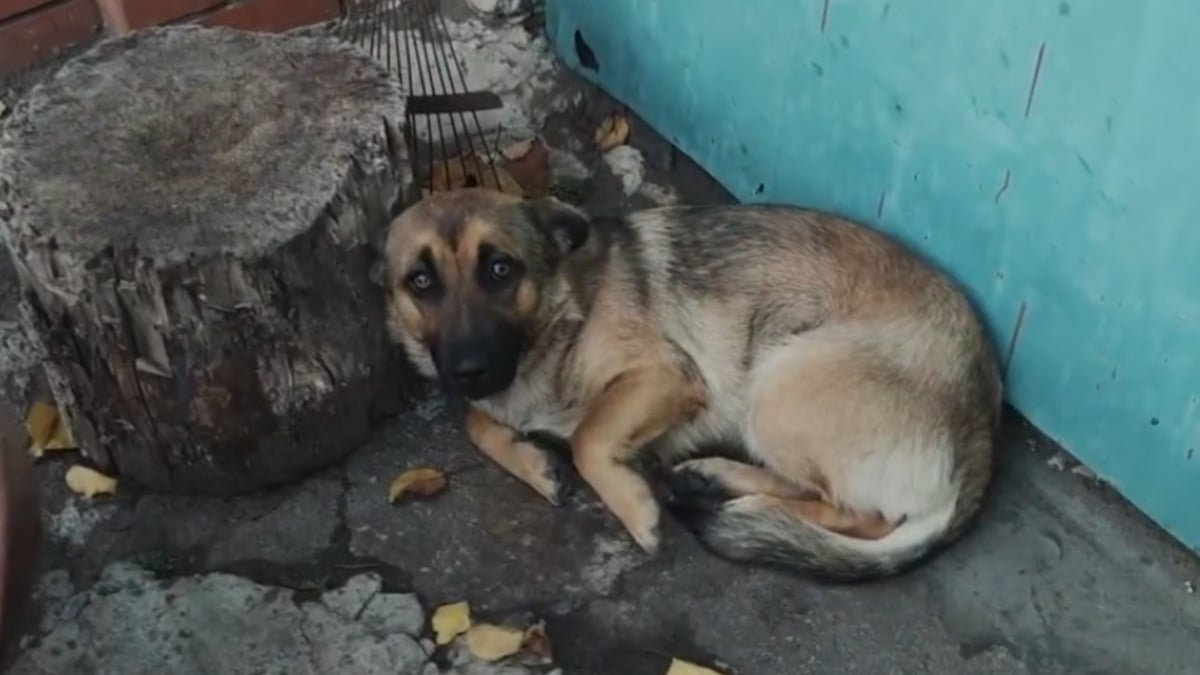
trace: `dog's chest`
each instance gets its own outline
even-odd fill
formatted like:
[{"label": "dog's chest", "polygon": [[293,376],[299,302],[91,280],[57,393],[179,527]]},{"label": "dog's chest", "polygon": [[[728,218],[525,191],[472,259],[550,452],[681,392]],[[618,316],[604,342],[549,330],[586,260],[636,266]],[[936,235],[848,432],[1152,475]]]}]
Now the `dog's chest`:
[{"label": "dog's chest", "polygon": [[582,407],[565,400],[546,383],[546,386],[523,386],[479,403],[494,419],[520,432],[546,431],[568,439],[583,417]]}]

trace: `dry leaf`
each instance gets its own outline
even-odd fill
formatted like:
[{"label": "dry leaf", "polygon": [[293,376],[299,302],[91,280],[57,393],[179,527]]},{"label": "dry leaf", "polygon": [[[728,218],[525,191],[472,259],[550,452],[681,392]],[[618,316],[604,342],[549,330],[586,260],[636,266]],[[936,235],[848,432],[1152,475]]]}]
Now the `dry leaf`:
[{"label": "dry leaf", "polygon": [[389,502],[394,502],[401,497],[410,495],[420,498],[428,498],[438,493],[445,488],[447,481],[445,474],[436,469],[428,468],[417,468],[402,472],[395,477],[390,485],[388,494]]},{"label": "dry leaf", "polygon": [[58,410],[54,404],[42,401],[35,401],[30,407],[26,415],[25,426],[31,440],[29,451],[35,458],[41,457],[47,451],[72,449],[74,444],[68,429],[63,422]]},{"label": "dry leaf", "polygon": [[669,668],[665,675],[722,675],[714,670],[696,665],[689,662],[678,659],[673,659]]},{"label": "dry leaf", "polygon": [[504,167],[511,176],[522,189],[525,196],[530,197],[540,197],[549,193],[551,180],[550,167],[550,155],[545,145],[539,140],[534,140],[523,155],[510,159]]},{"label": "dry leaf", "polygon": [[58,421],[58,412],[56,406],[40,401],[34,401],[28,410],[25,421],[26,430],[31,439],[30,453],[39,457],[52,436]]},{"label": "dry leaf", "polygon": [[594,133],[593,140],[601,153],[605,153],[614,148],[626,143],[630,135],[631,129],[627,119],[622,113],[613,113],[605,118]]},{"label": "dry leaf", "polygon": [[438,607],[433,614],[431,621],[435,636],[435,643],[440,646],[448,644],[458,636],[468,631],[471,626],[469,603],[463,601],[456,603],[448,604]]},{"label": "dry leaf", "polygon": [[545,621],[540,621],[528,627],[524,633],[521,646],[521,651],[535,656],[543,663],[550,663],[552,659],[552,645],[545,629]]},{"label": "dry leaf", "polygon": [[89,498],[99,495],[109,495],[115,492],[117,485],[117,480],[88,467],[81,465],[74,465],[66,472],[65,481],[70,490],[76,493]]},{"label": "dry leaf", "polygon": [[479,624],[471,627],[466,634],[466,643],[469,650],[476,658],[488,662],[494,662],[517,653],[521,650],[525,635],[524,631],[514,628],[484,624]]},{"label": "dry leaf", "polygon": [[515,179],[501,166],[492,166],[489,162],[482,160],[473,152],[468,152],[463,155],[440,162],[435,162],[432,168],[430,179],[430,187],[432,192],[445,191],[467,187],[483,187],[523,197],[523,191]]},{"label": "dry leaf", "polygon": [[0,99],[0,119],[4,116],[8,109],[8,108],[4,101]]}]

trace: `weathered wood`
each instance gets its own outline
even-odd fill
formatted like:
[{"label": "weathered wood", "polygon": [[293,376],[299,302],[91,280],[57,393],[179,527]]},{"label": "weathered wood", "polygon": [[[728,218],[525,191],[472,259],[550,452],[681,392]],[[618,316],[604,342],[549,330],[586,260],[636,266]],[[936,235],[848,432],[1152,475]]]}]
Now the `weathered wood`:
[{"label": "weathered wood", "polygon": [[370,59],[329,39],[176,26],[103,42],[35,89],[13,110],[0,137],[0,230],[15,262],[30,310],[28,321],[49,355],[47,376],[80,449],[98,465],[155,489],[196,493],[239,492],[281,483],[343,457],[363,440],[374,415],[394,410],[410,375],[386,336],[381,290],[371,279],[375,243],[411,180],[398,131],[404,104],[398,86]]},{"label": "weathered wood", "polygon": [[[16,272],[9,257],[5,256],[0,261],[0,420],[23,420],[31,403],[36,400],[51,402],[52,397],[43,365],[46,355],[40,342],[30,332],[22,319],[19,284]],[[23,450],[29,445],[30,439],[21,424],[17,424],[7,443]]]}]

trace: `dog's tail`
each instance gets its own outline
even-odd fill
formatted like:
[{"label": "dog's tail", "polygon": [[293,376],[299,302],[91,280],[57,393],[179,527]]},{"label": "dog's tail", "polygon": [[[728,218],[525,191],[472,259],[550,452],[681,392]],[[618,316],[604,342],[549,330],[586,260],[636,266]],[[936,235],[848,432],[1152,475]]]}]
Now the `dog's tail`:
[{"label": "dog's tail", "polygon": [[689,526],[706,546],[719,555],[735,561],[766,564],[837,582],[860,582],[903,573],[941,546],[949,544],[959,536],[980,507],[985,481],[970,481],[944,503],[922,514],[907,518],[889,534],[877,540],[858,539],[833,532],[796,516],[769,499],[743,498],[725,502],[714,509],[689,514]]}]

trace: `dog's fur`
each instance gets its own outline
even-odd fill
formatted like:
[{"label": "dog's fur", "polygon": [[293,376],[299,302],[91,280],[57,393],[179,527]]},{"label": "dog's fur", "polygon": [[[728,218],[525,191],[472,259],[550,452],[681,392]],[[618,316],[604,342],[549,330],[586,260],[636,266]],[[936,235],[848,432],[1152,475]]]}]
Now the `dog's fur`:
[{"label": "dog's fur", "polygon": [[529,431],[567,438],[577,471],[646,551],[657,549],[659,509],[647,479],[630,465],[648,447],[677,461],[710,444],[741,450],[743,461],[720,457],[690,458],[670,471],[674,509],[711,549],[731,559],[773,563],[835,579],[855,580],[897,573],[958,536],[980,507],[990,477],[1002,388],[993,348],[968,302],[950,282],[888,237],[831,215],[784,206],[669,207],[595,220],[553,199],[526,201],[481,189],[434,194],[406,210],[391,225],[385,250],[391,331],[421,372],[471,400],[466,431],[480,450],[555,504],[566,484],[560,467]]}]

